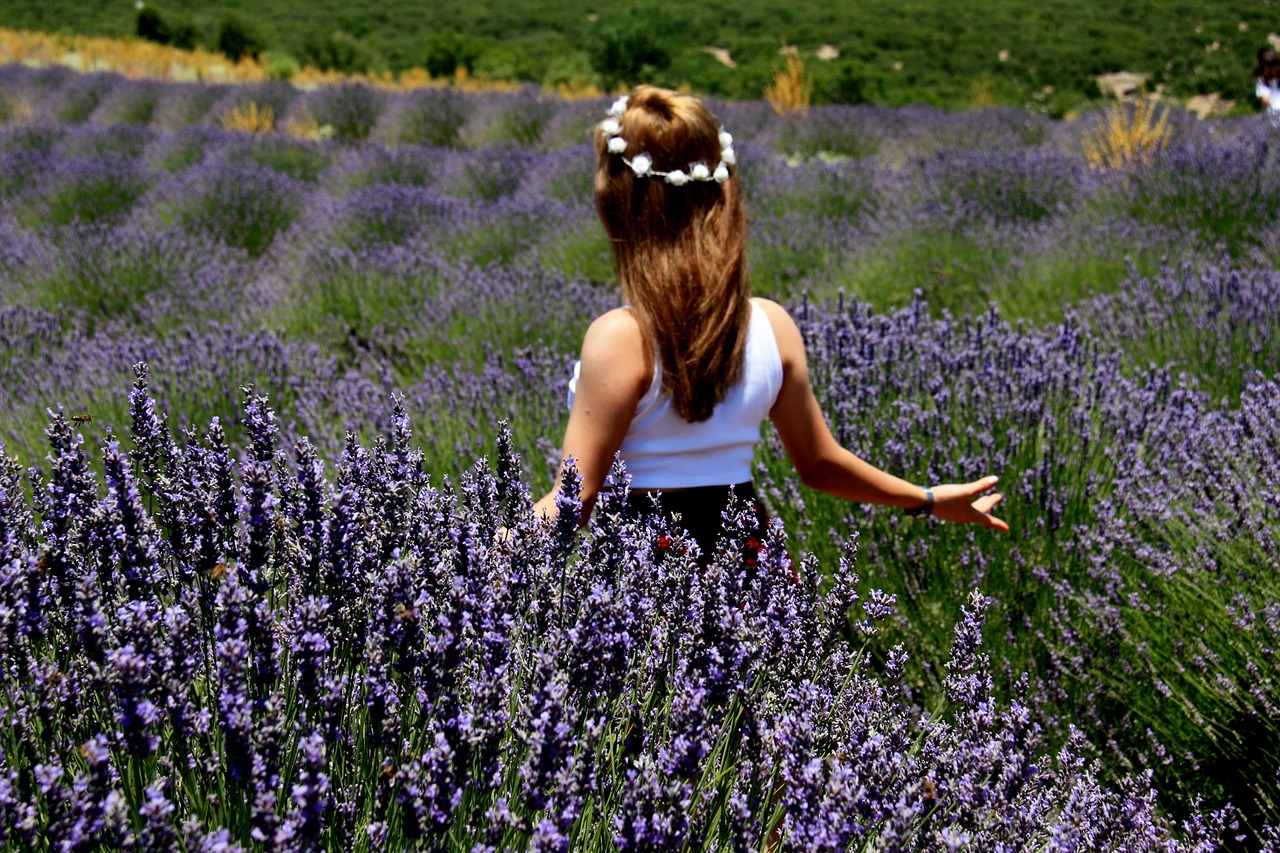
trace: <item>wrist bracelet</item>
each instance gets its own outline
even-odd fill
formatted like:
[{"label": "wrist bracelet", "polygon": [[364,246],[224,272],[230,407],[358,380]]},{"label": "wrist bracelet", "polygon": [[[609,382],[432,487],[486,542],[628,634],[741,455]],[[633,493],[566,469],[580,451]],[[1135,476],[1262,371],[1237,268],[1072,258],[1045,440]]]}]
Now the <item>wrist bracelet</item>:
[{"label": "wrist bracelet", "polygon": [[904,510],[906,515],[914,518],[925,517],[931,515],[934,507],[934,496],[930,487],[924,486],[925,498],[925,502],[922,506],[915,508],[909,508]]}]

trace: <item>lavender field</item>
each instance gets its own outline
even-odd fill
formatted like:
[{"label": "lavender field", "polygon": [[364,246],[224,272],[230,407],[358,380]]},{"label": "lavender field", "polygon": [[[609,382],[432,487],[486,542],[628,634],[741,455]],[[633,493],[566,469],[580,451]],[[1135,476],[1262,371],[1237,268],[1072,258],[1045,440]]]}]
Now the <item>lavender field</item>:
[{"label": "lavender field", "polygon": [[[832,107],[780,118],[763,102],[713,105],[737,145],[751,223],[752,287],[789,305],[806,337],[816,387],[839,440],[879,466],[924,483],[1000,473],[1011,534],[1003,537],[838,501],[802,488],[768,433],[756,479],[778,524],[757,567],[728,539],[704,570],[684,534],[642,514],[623,514],[624,470],[586,532],[531,523],[529,496],[551,485],[571,365],[587,322],[618,302],[609,248],[592,208],[590,131],[608,102],[562,102],[538,95],[179,85],[12,66],[0,68],[0,492],[0,841],[6,849],[369,850],[373,849],[1280,850],[1280,144],[1261,118],[1201,122],[1175,109],[1164,148],[1151,162],[1120,170],[1091,168],[1081,149],[1103,114],[1062,123],[1010,109],[951,114],[924,108]],[[250,103],[273,108],[278,133],[232,133],[226,119]]]}]

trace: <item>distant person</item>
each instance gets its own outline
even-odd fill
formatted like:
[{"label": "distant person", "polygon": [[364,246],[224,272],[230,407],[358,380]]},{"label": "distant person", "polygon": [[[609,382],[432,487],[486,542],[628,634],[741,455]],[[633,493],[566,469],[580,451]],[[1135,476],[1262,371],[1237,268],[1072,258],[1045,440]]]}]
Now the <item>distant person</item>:
[{"label": "distant person", "polygon": [[1280,129],[1280,54],[1269,48],[1263,48],[1258,51],[1257,57],[1258,63],[1253,72],[1256,82],[1256,94],[1272,126]]}]

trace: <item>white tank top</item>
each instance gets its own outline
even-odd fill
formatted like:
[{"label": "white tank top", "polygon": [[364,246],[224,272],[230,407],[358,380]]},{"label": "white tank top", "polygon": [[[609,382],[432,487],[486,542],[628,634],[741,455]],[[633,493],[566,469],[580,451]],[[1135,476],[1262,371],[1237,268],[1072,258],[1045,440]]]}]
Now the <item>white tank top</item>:
[{"label": "white tank top", "polygon": [[[669,395],[662,393],[661,364],[656,362],[650,386],[640,399],[620,451],[634,488],[667,489],[736,484],[751,481],[754,448],[760,437],[760,427],[774,405],[782,384],[782,367],[779,349],[767,314],[753,299],[741,380],[728,391],[707,421],[687,423],[674,409]],[[568,389],[571,407],[580,367],[577,363]]]}]

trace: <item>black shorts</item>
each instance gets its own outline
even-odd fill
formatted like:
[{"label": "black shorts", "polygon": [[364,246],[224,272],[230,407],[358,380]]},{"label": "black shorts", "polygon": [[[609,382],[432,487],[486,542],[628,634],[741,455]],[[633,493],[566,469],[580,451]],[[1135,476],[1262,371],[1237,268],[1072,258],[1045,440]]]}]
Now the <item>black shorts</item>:
[{"label": "black shorts", "polygon": [[[710,562],[724,532],[724,514],[734,496],[747,507],[753,519],[750,530],[734,531],[730,538],[741,545],[744,559],[753,564],[762,545],[769,525],[769,520],[751,482],[737,484],[689,488],[663,492],[657,495],[658,508],[667,518],[673,529],[679,528],[689,533],[698,544],[704,562]],[[632,495],[631,502],[648,507],[651,499],[648,495]]]}]

